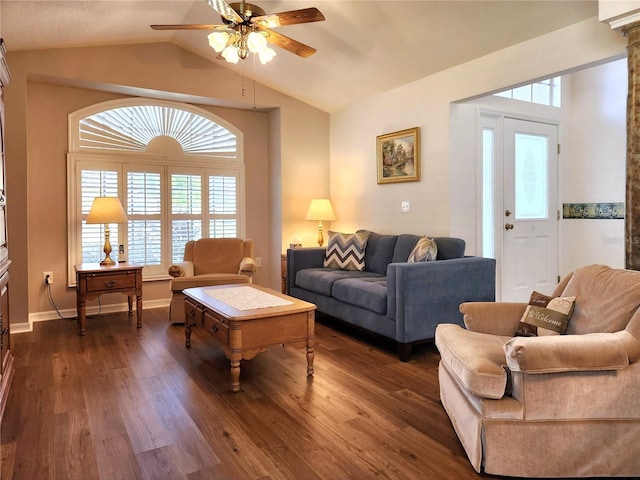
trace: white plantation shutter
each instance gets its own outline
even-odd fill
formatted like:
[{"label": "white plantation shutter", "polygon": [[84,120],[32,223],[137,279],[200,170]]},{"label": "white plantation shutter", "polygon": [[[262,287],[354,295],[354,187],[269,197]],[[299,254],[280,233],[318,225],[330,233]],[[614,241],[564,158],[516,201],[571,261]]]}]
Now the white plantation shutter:
[{"label": "white plantation shutter", "polygon": [[[81,235],[82,263],[93,263],[101,261],[103,257],[103,250],[105,238],[103,224],[86,224],[86,219],[91,209],[95,197],[105,196],[106,197],[118,197],[118,172],[115,170],[105,170],[87,169],[80,172],[81,181],[80,200],[81,216],[82,220]],[[118,225],[113,223],[110,227],[110,241],[112,245],[117,244],[118,238]]]},{"label": "white plantation shutter", "polygon": [[159,136],[167,136],[177,140],[185,154],[211,154],[218,157],[237,158],[237,136],[226,128],[202,116],[189,111],[166,105],[137,105],[111,109],[80,119],[78,147],[82,150],[108,150],[138,152],[145,152],[150,141]]},{"label": "white plantation shutter", "polygon": [[237,236],[238,223],[237,214],[238,210],[237,185],[237,178],[233,176],[228,176],[210,175],[209,178],[209,237],[214,238],[230,238]]},{"label": "white plantation shutter", "polygon": [[171,215],[172,229],[171,252],[173,262],[179,262],[183,260],[185,243],[190,240],[196,240],[202,238],[202,202],[203,198],[202,185],[202,173],[190,174],[181,174],[173,173],[171,177]]},{"label": "white plantation shutter", "polygon": [[128,218],[128,260],[135,263],[139,263],[148,266],[162,266],[162,215],[161,168],[157,168],[158,172],[148,171],[143,172],[137,171],[127,171],[127,181],[126,210]]},{"label": "white plantation shutter", "polygon": [[[103,257],[104,225],[87,225],[85,221],[96,196],[116,196],[120,198],[128,217],[127,225],[110,224],[113,251],[112,258],[116,258],[119,244],[126,244],[126,261],[144,264],[143,277],[167,277],[167,268],[173,263],[182,261],[185,242],[205,237],[232,237],[244,235],[244,169],[242,158],[242,134],[213,120],[214,114],[186,105],[140,99],[126,99],[99,104],[70,114],[69,165],[69,285],[75,284],[74,264],[81,262],[99,262]],[[170,150],[163,154],[162,147]]]}]

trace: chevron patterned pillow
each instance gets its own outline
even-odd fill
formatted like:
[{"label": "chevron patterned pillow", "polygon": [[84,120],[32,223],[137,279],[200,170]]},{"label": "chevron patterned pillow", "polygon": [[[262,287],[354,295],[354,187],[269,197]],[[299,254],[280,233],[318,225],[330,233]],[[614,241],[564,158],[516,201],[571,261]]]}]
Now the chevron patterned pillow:
[{"label": "chevron patterned pillow", "polygon": [[360,271],[364,270],[365,264],[364,258],[369,232],[367,231],[349,234],[328,231],[329,238],[324,263],[324,267],[346,270],[355,270]]},{"label": "chevron patterned pillow", "polygon": [[427,261],[431,261],[436,260],[437,254],[437,245],[434,239],[431,239],[425,236],[419,239],[409,256],[407,262],[408,263]]}]

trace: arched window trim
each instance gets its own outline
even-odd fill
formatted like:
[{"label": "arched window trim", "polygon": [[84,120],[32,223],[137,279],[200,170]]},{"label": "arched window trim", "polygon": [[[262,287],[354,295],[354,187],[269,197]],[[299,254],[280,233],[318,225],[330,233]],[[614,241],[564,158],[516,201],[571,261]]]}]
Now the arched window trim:
[{"label": "arched window trim", "polygon": [[[82,212],[81,185],[79,165],[112,165],[120,170],[118,193],[126,208],[124,193],[126,189],[124,176],[132,164],[143,170],[154,168],[162,173],[162,216],[163,222],[162,254],[163,260],[160,264],[143,268],[144,280],[167,279],[167,267],[172,263],[171,226],[175,217],[171,212],[171,174],[181,169],[186,172],[201,171],[203,184],[214,175],[233,175],[236,179],[237,185],[236,214],[237,236],[245,237],[245,203],[243,145],[243,133],[237,128],[218,116],[198,107],[182,103],[136,98],[129,98],[99,103],[71,113],[68,118],[69,132],[68,144],[69,148],[67,165],[69,231],[68,260],[68,286],[75,286],[74,265],[82,262],[81,235],[83,216]],[[112,149],[82,148],[80,140],[80,122],[85,118],[111,109],[145,105],[175,109],[192,113],[216,124],[234,134],[236,138],[236,150],[232,156],[228,152],[189,153],[171,152],[118,150]],[[122,237],[114,239],[112,226],[112,244],[114,248],[113,258],[117,257],[117,244],[123,242]],[[206,227],[202,236],[211,236],[204,233],[210,231]]]},{"label": "arched window trim", "polygon": [[[243,155],[243,132],[225,120],[210,112],[192,105],[174,102],[141,98],[128,98],[108,101],[86,107],[70,114],[68,120],[70,137],[69,142],[69,152],[100,152],[101,150],[93,148],[82,148],[80,134],[80,122],[84,119],[103,112],[128,107],[137,107],[141,106],[160,107],[185,111],[204,118],[222,127],[236,136],[236,145],[235,158],[242,163]],[[187,156],[210,158],[232,158],[227,154],[189,152],[182,155]],[[144,154],[145,152],[137,152],[124,149],[105,149],[104,152],[134,155]],[[184,141],[174,137],[182,145]]]}]

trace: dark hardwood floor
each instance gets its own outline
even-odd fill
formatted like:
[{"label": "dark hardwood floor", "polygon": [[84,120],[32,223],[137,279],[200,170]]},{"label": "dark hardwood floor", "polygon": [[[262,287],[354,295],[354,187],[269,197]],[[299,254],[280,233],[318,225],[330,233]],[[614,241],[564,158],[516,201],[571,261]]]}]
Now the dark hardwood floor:
[{"label": "dark hardwood floor", "polygon": [[418,347],[410,363],[401,363],[393,350],[375,342],[365,342],[319,321],[316,327],[315,376],[307,379],[305,349],[273,348],[241,364],[241,392],[232,394],[229,385],[229,363],[213,338],[195,328],[190,350],[184,347],[184,327],[167,325],[168,309],[144,310],[142,330],[125,313],[103,315],[87,319],[87,336],[79,337],[74,319],[35,323],[34,333],[14,335],[11,340],[17,370],[1,427],[2,479],[111,479],[263,479],[456,479],[495,478],[474,472],[439,401],[437,374],[438,353],[433,345]]}]

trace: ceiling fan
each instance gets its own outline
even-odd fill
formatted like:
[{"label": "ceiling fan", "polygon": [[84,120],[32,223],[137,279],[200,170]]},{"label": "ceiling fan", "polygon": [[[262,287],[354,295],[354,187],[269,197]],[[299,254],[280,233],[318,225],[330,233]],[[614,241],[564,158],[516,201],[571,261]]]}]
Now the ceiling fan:
[{"label": "ceiling fan", "polygon": [[317,8],[313,7],[272,14],[266,14],[264,10],[256,5],[244,2],[227,4],[224,0],[205,0],[222,18],[223,25],[199,24],[150,25],[153,30],[214,30],[208,37],[210,46],[226,60],[231,63],[237,63],[239,59],[246,59],[250,52],[258,54],[260,61],[264,64],[271,60],[276,54],[274,50],[268,47],[267,42],[304,58],[316,53],[316,49],[277,32],[271,29],[282,26],[321,21],[325,20],[324,16]]}]

